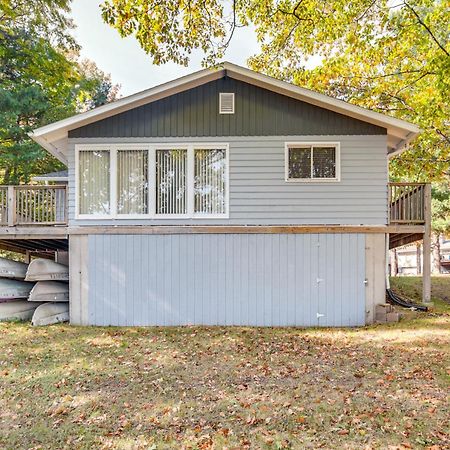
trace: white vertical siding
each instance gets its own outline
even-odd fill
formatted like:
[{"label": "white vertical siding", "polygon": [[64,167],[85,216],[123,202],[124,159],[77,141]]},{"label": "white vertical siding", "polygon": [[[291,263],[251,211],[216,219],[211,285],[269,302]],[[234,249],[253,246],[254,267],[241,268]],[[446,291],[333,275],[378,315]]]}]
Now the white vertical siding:
[{"label": "white vertical siding", "polygon": [[89,325],[242,325],[273,326],[356,326],[365,324],[365,236],[361,234],[201,234],[193,235],[89,235]]}]

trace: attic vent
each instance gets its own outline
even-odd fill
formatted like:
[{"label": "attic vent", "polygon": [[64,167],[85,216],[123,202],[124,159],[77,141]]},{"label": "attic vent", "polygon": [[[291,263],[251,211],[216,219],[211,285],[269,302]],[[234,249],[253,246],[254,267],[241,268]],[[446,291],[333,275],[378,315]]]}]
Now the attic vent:
[{"label": "attic vent", "polygon": [[222,114],[234,114],[234,93],[219,93],[219,113]]}]

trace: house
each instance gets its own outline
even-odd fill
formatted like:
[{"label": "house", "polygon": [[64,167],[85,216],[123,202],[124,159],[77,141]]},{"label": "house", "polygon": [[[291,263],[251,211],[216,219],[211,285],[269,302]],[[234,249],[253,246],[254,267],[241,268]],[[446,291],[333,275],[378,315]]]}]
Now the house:
[{"label": "house", "polygon": [[[93,325],[179,325],[358,326],[373,322],[375,305],[385,302],[386,249],[422,238],[429,246],[429,186],[423,183],[388,183],[388,159],[400,153],[420,131],[415,125],[265,76],[226,62],[215,70],[203,70],[36,130],[31,137],[68,167],[68,188],[62,185],[40,186],[47,192],[49,209],[53,208],[52,190],[64,189],[67,196],[66,220],[39,219],[29,228],[9,215],[0,234],[0,247],[18,245],[29,254],[43,241],[57,254],[68,241],[70,268],[70,311],[72,324]],[[9,186],[8,204],[21,205],[21,188],[33,193],[35,187],[20,187],[17,193]],[[424,282],[424,298],[429,300],[429,283]],[[26,208],[20,217],[32,217]]]},{"label": "house", "polygon": [[[416,276],[422,274],[423,249],[419,242],[415,244],[410,244],[391,250],[390,255],[390,272],[392,276],[403,275],[411,275]],[[443,236],[441,236],[439,240],[439,259],[433,255],[434,251],[430,256],[430,259],[436,258],[434,270],[437,275],[439,273],[446,274],[450,273],[450,240]]]}]

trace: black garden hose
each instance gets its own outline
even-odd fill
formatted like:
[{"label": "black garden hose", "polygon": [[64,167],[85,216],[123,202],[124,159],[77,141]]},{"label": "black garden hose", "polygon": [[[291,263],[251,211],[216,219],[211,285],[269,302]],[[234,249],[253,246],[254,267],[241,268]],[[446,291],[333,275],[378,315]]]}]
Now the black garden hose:
[{"label": "black garden hose", "polygon": [[415,309],[421,311],[426,312],[429,310],[426,306],[414,303],[401,297],[396,294],[390,289],[386,289],[388,300],[391,304],[394,304],[402,307]]}]

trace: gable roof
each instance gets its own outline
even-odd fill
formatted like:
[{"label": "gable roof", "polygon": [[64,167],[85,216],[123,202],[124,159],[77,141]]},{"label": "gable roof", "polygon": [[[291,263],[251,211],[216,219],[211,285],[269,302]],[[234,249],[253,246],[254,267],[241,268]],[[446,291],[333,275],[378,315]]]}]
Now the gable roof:
[{"label": "gable roof", "polygon": [[307,89],[261,74],[231,63],[225,62],[215,69],[205,69],[129,96],[91,110],[36,129],[30,135],[33,139],[63,163],[67,163],[67,139],[69,131],[80,127],[155,101],[226,76],[276,92],[286,96],[370,123],[387,129],[388,145],[388,153],[392,155],[400,153],[412,139],[419,134],[420,130],[417,126],[408,122],[369,110],[323,94]]}]

